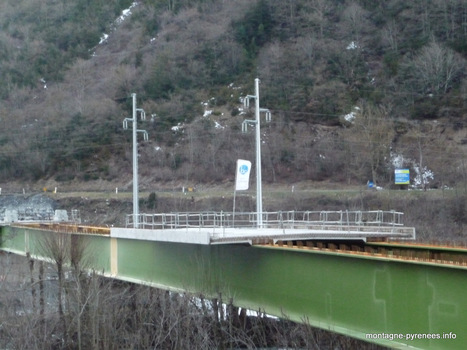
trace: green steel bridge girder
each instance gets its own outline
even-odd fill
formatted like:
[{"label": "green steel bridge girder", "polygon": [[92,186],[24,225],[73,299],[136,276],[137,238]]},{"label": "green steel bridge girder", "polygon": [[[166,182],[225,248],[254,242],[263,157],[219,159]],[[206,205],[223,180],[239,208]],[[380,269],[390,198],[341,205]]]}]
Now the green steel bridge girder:
[{"label": "green steel bridge girder", "polygon": [[[71,240],[86,241],[87,260],[94,270],[121,280],[147,284],[170,290],[203,294],[208,297],[222,297],[227,303],[231,298],[236,306],[257,310],[364,340],[395,348],[444,349],[464,349],[467,342],[467,271],[464,267],[412,262],[399,260],[284,247],[237,245],[204,245],[158,242],[111,238],[107,236],[75,234]],[[26,228],[3,227],[1,233],[1,249],[20,254],[30,253],[33,257],[46,258],[41,243],[45,236],[57,233]]]}]

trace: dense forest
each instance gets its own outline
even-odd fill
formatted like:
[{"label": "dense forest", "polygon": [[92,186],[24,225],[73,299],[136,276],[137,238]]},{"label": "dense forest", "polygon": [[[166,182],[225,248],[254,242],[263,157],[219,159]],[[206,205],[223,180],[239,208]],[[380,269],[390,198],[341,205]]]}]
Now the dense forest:
[{"label": "dense forest", "polygon": [[143,188],[172,182],[181,185],[233,181],[236,158],[254,159],[254,133],[241,134],[242,121],[253,117],[253,108],[243,108],[242,97],[254,94],[254,78],[260,78],[260,104],[272,112],[272,122],[262,126],[263,180],[271,183],[326,180],[350,184],[362,184],[369,180],[384,187],[393,183],[394,168],[411,168],[414,185],[437,187],[465,184],[467,169],[465,162],[467,136],[464,129],[467,107],[465,103],[467,43],[467,0],[404,1],[286,0],[143,0],[76,1],[52,0],[11,0],[0,3],[0,75],[3,83],[0,87],[0,182],[7,183],[13,180],[30,183],[63,184],[98,180],[116,184],[128,183],[131,172],[131,132],[122,129],[122,121],[132,113],[131,94],[136,92],[138,104],[149,116],[138,125],[149,132],[149,142],[140,142],[140,170]]}]

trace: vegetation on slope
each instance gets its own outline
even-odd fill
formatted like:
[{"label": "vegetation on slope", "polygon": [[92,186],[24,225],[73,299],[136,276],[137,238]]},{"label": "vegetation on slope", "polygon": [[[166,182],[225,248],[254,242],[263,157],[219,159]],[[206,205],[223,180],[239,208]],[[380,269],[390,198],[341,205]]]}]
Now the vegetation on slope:
[{"label": "vegetation on slope", "polygon": [[[240,135],[240,123],[253,112],[241,113],[239,97],[254,93],[253,79],[261,78],[261,105],[273,112],[273,123],[263,125],[263,176],[265,181],[274,182],[329,179],[349,183],[372,181],[384,185],[393,182],[393,167],[407,167],[422,178],[422,186],[428,185],[422,175],[426,166],[435,176],[432,186],[455,185],[465,181],[465,91],[466,25],[467,1],[343,1],[305,0],[291,1],[268,0],[224,2],[219,0],[85,1],[66,2],[23,0],[2,3],[0,10],[2,56],[0,60],[2,78],[0,116],[4,126],[0,133],[0,179],[71,181],[103,180],[125,182],[131,170],[131,133],[121,129],[122,120],[131,114],[131,93],[138,93],[138,105],[154,116],[140,125],[149,132],[151,142],[140,144],[140,168],[144,186],[159,182],[175,181],[181,183],[218,182],[233,179],[233,167],[237,158],[254,159],[253,134]],[[393,159],[400,154],[404,160],[395,164]]]}]

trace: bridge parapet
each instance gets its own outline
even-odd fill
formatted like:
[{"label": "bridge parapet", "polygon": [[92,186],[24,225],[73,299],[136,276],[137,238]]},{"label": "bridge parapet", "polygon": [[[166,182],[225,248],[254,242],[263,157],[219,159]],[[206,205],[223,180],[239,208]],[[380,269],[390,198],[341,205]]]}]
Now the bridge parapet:
[{"label": "bridge parapet", "polygon": [[[262,212],[262,228],[281,228],[286,229],[303,228],[321,226],[384,226],[388,227],[403,226],[403,213],[395,211],[384,211],[380,210],[370,211],[339,211],[288,211]],[[235,228],[257,227],[257,212],[243,212],[235,213],[222,211],[220,212],[188,212],[172,213],[138,214],[138,227],[150,229],[165,229],[188,228],[192,227]],[[126,227],[131,227],[134,225],[135,217],[132,213],[126,216]]]},{"label": "bridge parapet", "polygon": [[0,224],[9,224],[19,222],[69,222],[80,223],[81,221],[80,217],[79,210],[72,210],[71,215],[65,210],[59,210],[47,209],[39,210],[32,208],[25,208],[21,209],[8,209],[0,210]]},{"label": "bridge parapet", "polygon": [[402,221],[403,213],[393,211],[280,211],[278,212],[264,212],[261,228],[257,226],[257,214],[253,212],[239,213],[221,212],[138,214],[138,228],[134,228],[134,215],[127,215],[126,220],[126,228],[115,228],[111,230],[111,236],[118,238],[131,238],[147,240],[202,244],[224,244],[251,243],[269,241],[275,242],[286,240],[312,240],[316,239],[333,240],[360,240],[375,239],[382,240],[391,239],[408,240],[415,239],[415,227],[404,227]]}]

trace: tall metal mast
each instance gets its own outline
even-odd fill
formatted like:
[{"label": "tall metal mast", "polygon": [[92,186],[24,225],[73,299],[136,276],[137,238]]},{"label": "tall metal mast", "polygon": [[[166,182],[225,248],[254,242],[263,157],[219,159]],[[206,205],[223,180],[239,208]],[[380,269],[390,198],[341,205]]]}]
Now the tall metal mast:
[{"label": "tall metal mast", "polygon": [[133,105],[132,114],[132,118],[125,118],[123,122],[123,128],[128,130],[128,122],[132,122],[133,146],[133,222],[134,228],[139,228],[139,214],[138,181],[138,162],[137,139],[137,133],[139,132],[143,133],[145,142],[148,140],[148,134],[146,130],[137,130],[137,113],[140,112],[142,121],[146,119],[146,115],[144,110],[136,108],[136,94],[132,92],[132,101]]},{"label": "tall metal mast", "polygon": [[259,95],[259,80],[257,77],[255,80],[255,95],[248,95],[245,97],[244,104],[246,107],[249,106],[249,99],[254,97],[255,101],[255,120],[244,120],[242,124],[242,132],[247,132],[247,125],[251,124],[256,126],[256,141],[255,139],[256,147],[256,187],[257,197],[256,201],[257,223],[257,227],[262,227],[263,223],[262,216],[263,211],[262,206],[262,185],[261,162],[261,142],[260,119],[260,112],[266,112],[266,121],[269,122],[271,121],[271,114],[268,109],[260,108]]}]

